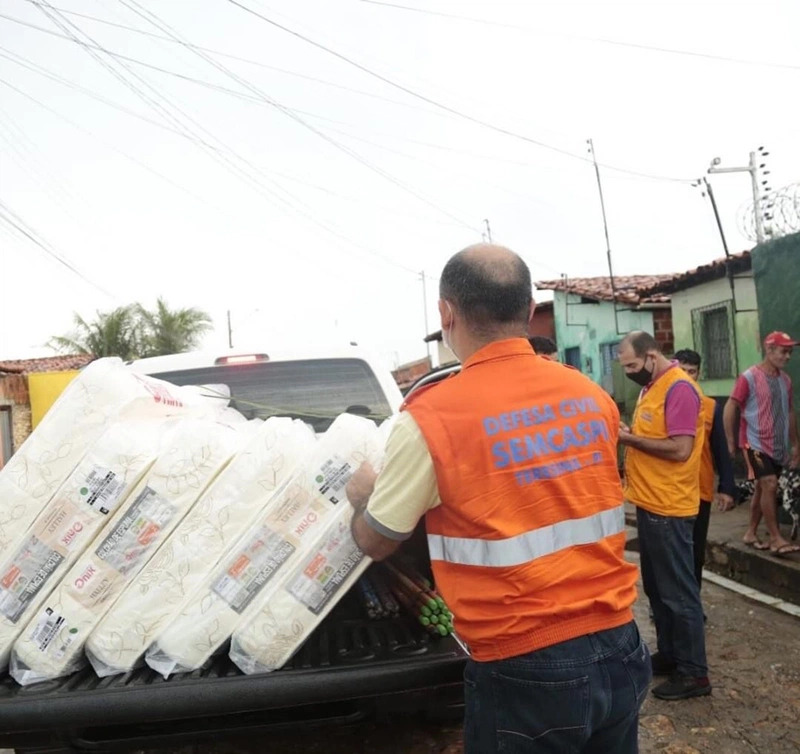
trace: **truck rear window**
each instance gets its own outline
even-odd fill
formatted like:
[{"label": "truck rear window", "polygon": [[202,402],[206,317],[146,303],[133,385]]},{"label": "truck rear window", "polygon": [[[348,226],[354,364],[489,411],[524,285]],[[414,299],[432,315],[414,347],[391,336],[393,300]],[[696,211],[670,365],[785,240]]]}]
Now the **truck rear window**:
[{"label": "truck rear window", "polygon": [[359,359],[319,359],[230,365],[160,373],[152,375],[177,385],[225,385],[230,391],[232,406],[248,418],[268,418],[272,416],[286,416],[303,420],[310,424],[316,432],[324,432],[339,414],[349,412],[373,418],[380,422],[391,414],[391,409],[377,379],[367,363]]}]

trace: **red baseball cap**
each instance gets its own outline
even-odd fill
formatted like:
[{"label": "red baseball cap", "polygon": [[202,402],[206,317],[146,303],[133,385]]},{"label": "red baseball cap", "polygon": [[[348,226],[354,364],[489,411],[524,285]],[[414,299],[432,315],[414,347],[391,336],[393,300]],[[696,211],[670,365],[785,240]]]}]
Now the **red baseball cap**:
[{"label": "red baseball cap", "polygon": [[793,340],[786,332],[775,331],[766,336],[764,342],[765,346],[792,347],[800,345],[800,342]]}]

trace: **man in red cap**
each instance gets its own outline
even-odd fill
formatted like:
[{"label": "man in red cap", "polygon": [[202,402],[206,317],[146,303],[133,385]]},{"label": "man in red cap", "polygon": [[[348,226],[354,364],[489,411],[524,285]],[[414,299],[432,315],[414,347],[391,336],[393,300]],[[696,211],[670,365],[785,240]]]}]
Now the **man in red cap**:
[{"label": "man in red cap", "polygon": [[[724,421],[729,450],[733,456],[736,449],[736,424],[737,412],[741,412],[739,439],[750,473],[750,478],[755,480],[755,490],[751,505],[750,523],[743,539],[744,543],[759,550],[769,550],[776,558],[800,552],[800,546],[790,543],[782,536],[778,525],[776,501],[780,474],[786,465],[800,465],[800,444],[796,418],[793,408],[791,379],[784,370],[791,356],[793,347],[800,344],[784,332],[772,332],[764,339],[765,359],[740,375],[724,410]],[[762,514],[769,534],[769,544],[759,541],[757,530]]]}]

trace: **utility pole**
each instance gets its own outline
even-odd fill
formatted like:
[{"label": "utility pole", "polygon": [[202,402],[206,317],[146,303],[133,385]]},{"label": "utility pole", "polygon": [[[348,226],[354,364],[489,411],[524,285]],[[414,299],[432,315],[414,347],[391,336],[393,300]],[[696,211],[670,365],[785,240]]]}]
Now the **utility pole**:
[{"label": "utility pole", "polygon": [[232,327],[231,320],[231,311],[230,308],[227,312],[227,322],[228,340],[229,348],[233,349]]},{"label": "utility pole", "polygon": [[[734,273],[731,261],[731,257],[713,190],[711,184],[705,176],[702,180],[709,198],[713,211],[723,247],[726,259],[726,269],[731,295],[731,300],[733,311],[731,322],[732,326],[733,342],[737,343],[737,318],[738,308],[736,298],[736,290]],[[734,371],[738,373],[738,350],[734,347]]]},{"label": "utility pole", "polygon": [[426,349],[427,357],[430,359],[431,354],[430,349],[430,342],[426,340],[429,334],[428,323],[428,308],[427,293],[426,276],[424,270],[420,272],[422,284],[424,324],[426,341]]},{"label": "utility pole", "polygon": [[620,334],[617,304],[617,294],[612,262],[612,255],[610,244],[606,212],[599,168],[597,161],[592,139],[587,139],[589,150],[593,163],[597,182],[602,215],[607,252],[607,259],[613,302],[615,318],[615,323],[617,334]]},{"label": "utility pole", "polygon": [[[708,170],[708,174],[716,174],[746,172],[750,174],[751,186],[753,197],[754,217],[757,243],[763,243],[766,239],[761,204],[761,194],[759,182],[759,170],[763,170],[763,176],[769,175],[770,171],[766,170],[766,163],[759,163],[760,159],[767,157],[770,153],[760,146],[757,151],[750,152],[748,165],[740,167],[719,167],[722,160],[718,157],[713,159]],[[764,179],[762,183],[768,190],[768,180]]]}]

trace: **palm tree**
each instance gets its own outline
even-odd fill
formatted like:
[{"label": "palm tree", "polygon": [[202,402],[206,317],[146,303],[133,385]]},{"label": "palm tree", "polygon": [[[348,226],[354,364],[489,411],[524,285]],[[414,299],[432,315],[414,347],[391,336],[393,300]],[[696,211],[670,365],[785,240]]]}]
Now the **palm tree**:
[{"label": "palm tree", "polygon": [[95,319],[89,322],[76,313],[74,317],[75,330],[70,335],[52,337],[47,345],[60,353],[74,353],[90,354],[98,357],[117,356],[126,361],[144,357],[174,354],[194,349],[198,346],[203,335],[213,327],[210,315],[199,308],[187,308],[171,310],[163,298],[159,298],[153,312],[138,304],[123,306],[108,312],[98,312]]},{"label": "palm tree", "polygon": [[78,314],[74,314],[74,332],[65,336],[56,336],[50,339],[48,346],[59,352],[73,354],[77,353],[93,355],[98,358],[110,356],[116,356],[128,361],[139,356],[141,336],[136,308],[130,305],[119,307],[109,312],[98,312],[95,321],[88,322]]},{"label": "palm tree", "polygon": [[143,356],[166,355],[185,352],[197,348],[203,335],[213,328],[211,316],[206,312],[194,307],[171,310],[164,299],[159,297],[154,310],[150,311],[137,304],[136,311],[141,323],[143,338]]}]

